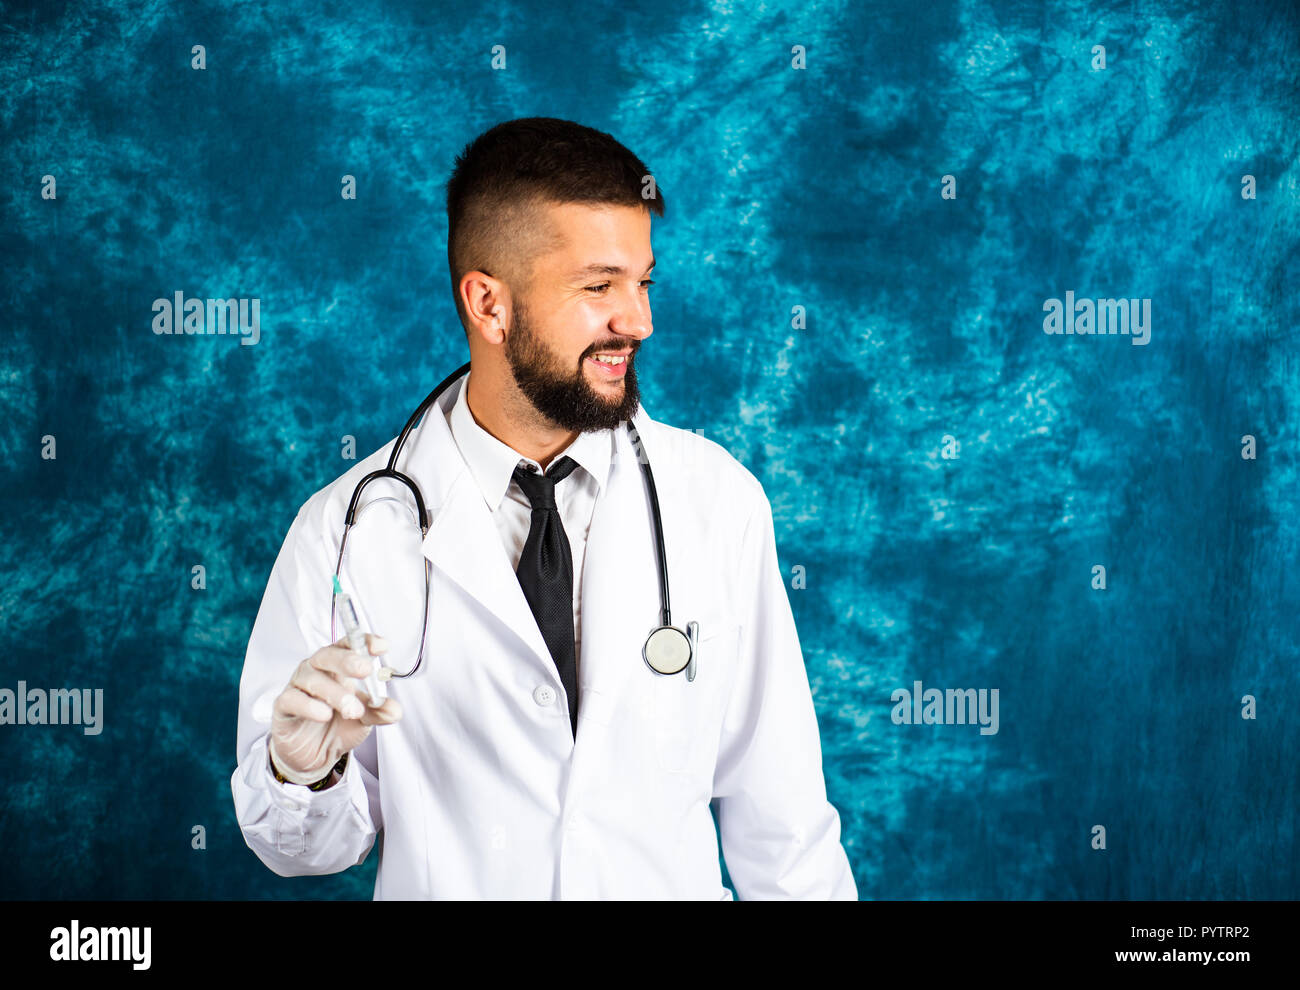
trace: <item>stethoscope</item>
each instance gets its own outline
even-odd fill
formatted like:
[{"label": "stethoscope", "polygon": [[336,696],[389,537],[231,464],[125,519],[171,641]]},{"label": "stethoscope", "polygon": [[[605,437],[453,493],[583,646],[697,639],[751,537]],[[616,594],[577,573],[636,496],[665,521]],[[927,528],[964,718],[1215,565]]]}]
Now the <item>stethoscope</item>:
[{"label": "stethoscope", "polygon": [[[691,620],[684,631],[671,623],[666,557],[659,503],[652,472],[639,436],[630,419],[625,423],[632,445],[642,469],[645,487],[649,495],[657,559],[661,605],[660,625],[649,631],[642,650],[643,660],[650,669],[658,674],[671,675],[685,670],[688,682],[695,680],[698,649],[699,624]],[[355,521],[362,492],[370,482],[382,478],[391,478],[404,484],[413,495],[422,539],[427,535],[429,520],[420,490],[411,478],[396,470],[395,466],[405,441],[417,422],[449,386],[469,372],[471,365],[466,363],[441,382],[422,402],[408,419],[393,448],[386,467],[367,474],[354,489],[348,508],[335,573],[336,579],[340,576],[347,536]],[[424,562],[426,589],[420,646],[415,665],[407,673],[394,673],[392,677],[405,678],[415,673],[422,661],[427,631],[431,565],[426,556]],[[336,642],[334,601],[331,595],[331,639]]]}]

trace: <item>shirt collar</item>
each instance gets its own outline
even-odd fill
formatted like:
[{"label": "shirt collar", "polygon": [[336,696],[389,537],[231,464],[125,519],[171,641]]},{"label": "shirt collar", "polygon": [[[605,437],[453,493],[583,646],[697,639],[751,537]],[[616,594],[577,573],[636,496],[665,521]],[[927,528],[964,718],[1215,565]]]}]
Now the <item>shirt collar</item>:
[{"label": "shirt collar", "polygon": [[[461,384],[454,404],[447,418],[454,439],[474,478],[491,512],[499,507],[509,488],[515,468],[522,462],[534,465],[540,470],[539,462],[520,454],[488,432],[476,422],[467,405],[469,374]],[[601,490],[606,484],[612,457],[613,433],[610,429],[582,433],[565,449],[556,454],[556,459],[567,455],[594,478]]]}]

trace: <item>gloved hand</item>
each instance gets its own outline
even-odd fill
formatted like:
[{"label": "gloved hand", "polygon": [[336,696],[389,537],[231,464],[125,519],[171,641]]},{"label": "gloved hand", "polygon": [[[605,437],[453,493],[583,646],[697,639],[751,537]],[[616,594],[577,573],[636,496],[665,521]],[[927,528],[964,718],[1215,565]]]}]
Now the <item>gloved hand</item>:
[{"label": "gloved hand", "polygon": [[[324,647],[298,666],[288,684],[274,702],[270,738],[271,756],[276,767],[284,777],[296,783],[313,783],[324,778],[339,759],[366,739],[373,726],[396,722],[403,715],[400,703],[390,696],[380,707],[370,708],[364,704],[356,680],[371,672],[371,660],[352,652],[345,637],[332,646]],[[380,636],[367,634],[367,649],[377,657],[388,649],[388,643]]]}]

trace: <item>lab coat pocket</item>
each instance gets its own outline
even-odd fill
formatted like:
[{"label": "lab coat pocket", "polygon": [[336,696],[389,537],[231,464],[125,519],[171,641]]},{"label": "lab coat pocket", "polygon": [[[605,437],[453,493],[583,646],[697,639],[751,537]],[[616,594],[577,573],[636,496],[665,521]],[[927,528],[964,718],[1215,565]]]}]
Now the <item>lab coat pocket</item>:
[{"label": "lab coat pocket", "polygon": [[710,771],[715,757],[726,703],[735,668],[739,630],[738,626],[702,622],[694,682],[688,681],[685,671],[672,675],[657,674],[645,668],[652,680],[650,691],[654,706],[657,761],[661,770],[671,773],[688,773],[705,763]]}]

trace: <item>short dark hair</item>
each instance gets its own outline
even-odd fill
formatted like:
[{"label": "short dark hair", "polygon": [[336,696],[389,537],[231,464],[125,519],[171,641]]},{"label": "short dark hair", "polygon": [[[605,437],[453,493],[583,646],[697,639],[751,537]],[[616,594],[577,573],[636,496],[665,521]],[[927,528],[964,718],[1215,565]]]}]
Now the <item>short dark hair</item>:
[{"label": "short dark hair", "polygon": [[656,180],[652,199],[643,197],[646,177],[652,175],[641,160],[610,135],[568,120],[545,117],[519,118],[496,125],[469,143],[457,158],[446,188],[449,268],[457,312],[468,334],[469,324],[457,287],[465,272],[479,270],[504,281],[521,294],[527,290],[534,259],[550,250],[537,208],[544,205],[572,203],[639,206],[663,218],[666,208]]}]

